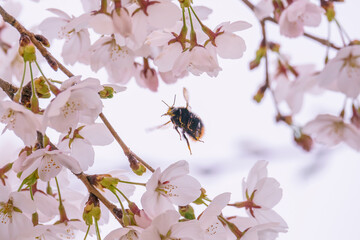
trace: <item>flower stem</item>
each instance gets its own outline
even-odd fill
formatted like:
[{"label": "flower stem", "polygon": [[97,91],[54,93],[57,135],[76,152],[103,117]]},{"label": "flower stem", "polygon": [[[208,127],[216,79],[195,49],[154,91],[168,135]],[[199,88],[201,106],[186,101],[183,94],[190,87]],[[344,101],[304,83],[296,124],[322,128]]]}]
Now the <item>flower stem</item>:
[{"label": "flower stem", "polygon": [[129,203],[131,202],[125,195],[123,192],[118,189],[119,188],[114,187],[116,191],[117,191],[123,196],[125,200]]},{"label": "flower stem", "polygon": [[144,183],[140,183],[127,181],[119,180],[119,182],[129,184],[138,185],[142,186],[146,186],[146,184]]},{"label": "flower stem", "polygon": [[22,79],[20,86],[18,90],[13,98],[13,99],[15,102],[19,102],[19,100],[20,100],[23,87],[24,79],[25,79],[26,69],[26,63],[24,60],[24,69]]},{"label": "flower stem", "polygon": [[91,225],[89,225],[86,232],[84,239],[85,240],[86,240],[87,237],[90,229]]},{"label": "flower stem", "polygon": [[94,218],[95,226],[96,230],[97,240],[101,240],[100,232],[97,220],[95,219],[97,218]]}]

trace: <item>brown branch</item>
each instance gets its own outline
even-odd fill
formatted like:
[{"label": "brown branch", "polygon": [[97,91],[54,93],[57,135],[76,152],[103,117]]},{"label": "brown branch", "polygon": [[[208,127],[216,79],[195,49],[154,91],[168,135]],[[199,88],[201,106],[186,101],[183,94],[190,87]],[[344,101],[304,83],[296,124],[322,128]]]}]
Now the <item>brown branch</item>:
[{"label": "brown branch", "polygon": [[133,153],[120,137],[107,119],[103,113],[100,113],[100,117],[111,133],[115,139],[119,144],[123,150],[124,153],[128,158],[131,165],[132,161],[134,158],[140,162],[148,169],[152,172],[154,172],[154,169],[148,164],[134,153]]},{"label": "brown branch", "polygon": [[0,88],[4,90],[3,91],[11,98],[9,99],[13,99],[14,96],[18,89],[18,88],[12,85],[4,80],[0,78]]},{"label": "brown branch", "polygon": [[48,62],[53,69],[53,64],[56,63],[63,73],[65,73],[68,77],[72,77],[73,75],[71,72],[52,56],[40,42],[36,39],[34,34],[21,25],[14,17],[9,14],[0,6],[0,15],[2,15],[4,21],[8,23],[18,30],[18,33],[28,35],[32,42],[40,52],[42,55]]},{"label": "brown branch", "polygon": [[123,227],[124,225],[122,219],[122,211],[115,206],[117,205],[115,205],[110,202],[93,186],[89,181],[86,174],[84,173],[78,173],[80,174],[75,174],[83,183],[86,187],[89,193],[91,193],[95,195],[110,211],[117,220]]},{"label": "brown branch", "polygon": [[[321,44],[332,48],[337,50],[342,49],[331,42],[325,39],[318,37],[315,36],[308,33],[304,32],[303,36],[304,36],[317,42]],[[254,11],[255,7],[249,0],[241,0],[245,5],[253,11]],[[262,20],[264,21],[269,21],[273,23],[278,24],[278,23],[274,18],[270,17],[267,17]]]}]

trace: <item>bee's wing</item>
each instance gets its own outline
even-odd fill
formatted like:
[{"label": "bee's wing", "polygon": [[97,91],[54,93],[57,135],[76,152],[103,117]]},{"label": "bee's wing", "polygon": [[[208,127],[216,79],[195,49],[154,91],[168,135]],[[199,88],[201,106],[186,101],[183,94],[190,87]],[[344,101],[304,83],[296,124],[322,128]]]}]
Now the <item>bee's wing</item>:
[{"label": "bee's wing", "polygon": [[186,102],[186,108],[188,108],[189,104],[189,95],[188,91],[184,86],[183,91],[183,95]]},{"label": "bee's wing", "polygon": [[170,119],[169,121],[161,125],[149,128],[146,129],[146,132],[148,132],[156,130],[166,126],[167,125],[172,121]]}]

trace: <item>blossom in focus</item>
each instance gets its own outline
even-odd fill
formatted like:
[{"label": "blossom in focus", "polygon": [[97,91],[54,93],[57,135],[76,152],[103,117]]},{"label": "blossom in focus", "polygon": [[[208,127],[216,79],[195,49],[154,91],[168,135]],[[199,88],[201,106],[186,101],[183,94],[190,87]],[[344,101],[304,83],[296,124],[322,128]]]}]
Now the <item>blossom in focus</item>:
[{"label": "blossom in focus", "polygon": [[224,193],[215,197],[209,205],[200,216],[199,220],[201,228],[204,230],[205,238],[206,239],[212,240],[217,239],[226,239],[226,231],[224,225],[219,221],[218,216],[222,214],[221,213],[222,209],[225,208],[230,200],[230,193]]},{"label": "blossom in focus", "polygon": [[336,56],[328,62],[323,70],[318,77],[320,86],[328,88],[332,90],[339,91],[343,93],[348,97],[355,98],[359,95],[360,91],[360,46],[358,45],[344,47],[339,50]]},{"label": "blossom in focus", "polygon": [[142,229],[138,227],[134,226],[128,226],[130,227],[119,228],[112,231],[103,239],[106,240],[138,240],[140,235],[142,231]]},{"label": "blossom in focus", "polygon": [[330,147],[339,144],[340,142],[344,142],[352,148],[358,151],[360,150],[360,131],[357,127],[352,124],[346,123],[344,122],[343,118],[327,114],[321,114],[323,115],[318,115],[315,119],[307,123],[302,130],[306,134],[312,136],[314,140],[318,142],[326,145]]},{"label": "blossom in focus", "polygon": [[161,214],[156,217],[152,222],[151,226],[144,230],[140,236],[140,240],[165,239],[190,240],[199,240],[203,239],[203,233],[200,226],[199,222],[197,220],[193,220],[181,222],[178,221],[180,216],[180,214],[174,210],[168,210]]},{"label": "blossom in focus", "polygon": [[[239,217],[235,217],[230,219],[230,222],[234,223],[239,230],[243,232],[243,234],[241,238],[241,240],[275,240],[278,236],[280,232],[286,232],[286,229],[278,223],[272,222],[268,223],[260,224],[254,219],[253,218]],[[229,229],[228,232],[228,239],[230,240],[234,240],[236,239],[233,233],[231,233]]]},{"label": "blossom in focus", "polygon": [[90,46],[90,37],[89,33],[87,29],[87,24],[88,14],[84,14],[79,17],[71,17],[64,12],[58,9],[47,9],[58,17],[51,17],[44,20],[39,26],[40,29],[44,34],[47,38],[51,39],[55,38],[62,39],[66,40],[63,47],[62,52],[62,56],[66,64],[74,65],[78,61],[87,64],[89,61],[89,55],[88,50]]},{"label": "blossom in focus", "polygon": [[22,139],[25,145],[30,146],[34,145],[37,138],[37,130],[40,130],[40,126],[41,126],[40,122],[39,117],[32,112],[21,105],[17,103],[10,101],[0,101],[0,122],[7,124],[3,131],[3,133],[8,129],[13,131],[18,137]]},{"label": "blossom in focus", "polygon": [[33,202],[30,197],[26,197],[24,192],[11,192],[10,186],[4,186],[0,183],[0,239],[17,239],[23,237],[24,232],[31,231],[33,227],[32,223],[28,216],[35,212],[35,206]]},{"label": "blossom in focus", "polygon": [[280,200],[282,196],[282,190],[278,181],[273,178],[267,176],[267,169],[266,167],[268,163],[265,161],[258,161],[253,167],[250,171],[248,176],[246,180],[247,181],[243,180],[243,194],[246,201],[241,203],[242,207],[246,208],[248,214],[256,219],[260,223],[276,222],[280,224],[285,228],[287,228],[286,222],[274,211],[272,209]]},{"label": "blossom in focus", "polygon": [[104,124],[96,123],[95,124],[87,125],[77,128],[67,134],[67,135],[63,134],[60,136],[60,140],[58,146],[59,149],[65,151],[70,152],[70,156],[74,157],[79,163],[82,171],[86,171],[89,167],[93,166],[95,154],[94,150],[92,146],[95,145],[100,146],[104,146],[109,144],[114,140],[111,134]]},{"label": "blossom in focus", "polygon": [[228,22],[221,23],[220,25],[216,27],[216,33],[217,33],[212,42],[214,45],[216,52],[220,57],[228,59],[234,59],[241,58],[246,49],[245,41],[239,36],[233,33],[235,32],[244,30],[250,28],[252,25],[244,21],[237,21],[232,23]]},{"label": "blossom in focus", "polygon": [[63,152],[59,150],[50,150],[50,145],[45,148],[37,150],[28,156],[21,155],[14,163],[14,172],[22,172],[21,179],[24,179],[32,173],[37,169],[39,178],[43,181],[48,181],[52,178],[56,177],[61,171],[63,166],[67,168],[76,174],[80,173],[81,169],[79,164],[77,160],[67,155]]},{"label": "blossom in focus", "polygon": [[320,25],[322,14],[326,11],[322,8],[312,3],[307,0],[297,0],[292,3],[282,12],[279,20],[280,32],[283,35],[291,38],[301,36],[304,32],[304,26],[316,27]]},{"label": "blossom in focus", "polygon": [[60,132],[66,132],[71,128],[75,129],[78,123],[93,124],[102,110],[103,106],[98,92],[104,89],[102,88],[98,79],[90,78],[80,81],[80,76],[74,76],[64,82],[61,86],[61,92],[51,102],[45,110],[43,124],[43,132],[49,126]]},{"label": "blossom in focus", "polygon": [[156,169],[146,184],[146,190],[141,199],[142,206],[149,217],[153,218],[165,211],[174,208],[173,204],[180,206],[185,206],[198,198],[201,193],[201,185],[196,179],[188,175],[189,171],[189,166],[186,161],[182,160],[171,165],[163,171],[161,172],[160,168]]}]

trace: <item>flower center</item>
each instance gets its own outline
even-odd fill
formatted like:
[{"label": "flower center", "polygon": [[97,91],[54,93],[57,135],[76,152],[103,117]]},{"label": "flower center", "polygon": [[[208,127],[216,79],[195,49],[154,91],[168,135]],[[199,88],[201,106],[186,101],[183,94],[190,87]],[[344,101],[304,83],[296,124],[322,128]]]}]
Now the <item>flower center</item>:
[{"label": "flower center", "polygon": [[61,112],[62,112],[64,118],[66,118],[70,115],[74,114],[76,111],[80,110],[80,105],[81,107],[80,103],[73,100],[68,100],[70,101],[67,101],[65,105],[61,108]]}]

